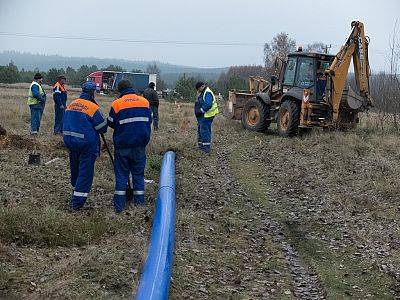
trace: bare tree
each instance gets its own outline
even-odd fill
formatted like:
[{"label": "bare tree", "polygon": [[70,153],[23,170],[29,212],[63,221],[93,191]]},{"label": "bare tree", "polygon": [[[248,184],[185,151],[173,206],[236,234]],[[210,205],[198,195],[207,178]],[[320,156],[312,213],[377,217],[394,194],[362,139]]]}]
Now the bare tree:
[{"label": "bare tree", "polygon": [[265,66],[268,68],[272,68],[275,60],[278,57],[284,59],[288,53],[295,50],[296,45],[296,41],[290,38],[288,34],[284,32],[281,32],[274,37],[270,42],[265,43],[264,48],[264,56]]},{"label": "bare tree", "polygon": [[397,32],[398,30],[397,25],[397,21],[396,20],[390,39],[390,60],[389,58],[390,64],[390,73],[396,80],[397,78],[398,72],[400,53],[400,41],[397,40]]},{"label": "bare tree", "polygon": [[146,73],[151,74],[156,74],[157,82],[157,90],[164,90],[166,87],[166,85],[164,81],[162,80],[161,75],[161,71],[160,69],[155,62],[152,64],[148,64],[146,68]]},{"label": "bare tree", "polygon": [[314,42],[310,44],[308,44],[306,45],[305,50],[307,52],[316,52],[320,53],[324,52],[325,47],[328,51],[328,49],[324,43],[320,42]]},{"label": "bare tree", "polygon": [[397,36],[398,32],[397,23],[395,24],[389,40],[389,55],[388,59],[389,67],[389,72],[380,72],[371,76],[370,85],[371,94],[375,101],[375,106],[378,116],[378,120],[377,127],[383,130],[387,124],[398,131],[400,128],[400,87],[399,74],[400,52],[400,42]]},{"label": "bare tree", "polygon": [[160,74],[161,72],[156,63],[152,63],[154,64],[148,64],[146,68],[146,73],[151,74]]}]

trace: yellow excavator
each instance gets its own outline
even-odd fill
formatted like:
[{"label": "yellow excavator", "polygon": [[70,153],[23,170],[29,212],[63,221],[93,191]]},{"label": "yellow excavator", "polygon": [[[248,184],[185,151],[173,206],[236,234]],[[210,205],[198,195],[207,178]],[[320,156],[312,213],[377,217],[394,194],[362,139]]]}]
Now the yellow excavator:
[{"label": "yellow excavator", "polygon": [[[336,55],[299,51],[288,54],[285,59],[276,59],[275,66],[278,76],[271,76],[269,81],[255,77],[250,77],[250,91],[238,91],[234,90],[229,93],[228,110],[232,119],[241,120],[243,125],[247,129],[257,131],[265,131],[272,122],[276,122],[279,134],[283,136],[293,136],[302,131],[307,131],[313,127],[336,128],[344,129],[349,128],[354,128],[358,122],[358,113],[366,110],[374,104],[369,91],[369,84],[370,70],[368,56],[368,47],[369,41],[365,35],[363,23],[354,20],[351,24],[352,31],[344,44]],[[348,72],[351,60],[353,60],[354,70],[354,80],[357,92],[354,91],[348,79]]]}]

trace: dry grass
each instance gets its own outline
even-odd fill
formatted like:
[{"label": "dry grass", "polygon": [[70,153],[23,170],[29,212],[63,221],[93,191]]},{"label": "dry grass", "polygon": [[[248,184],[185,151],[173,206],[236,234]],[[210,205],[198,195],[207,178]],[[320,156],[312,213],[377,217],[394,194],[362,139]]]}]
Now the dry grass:
[{"label": "dry grass", "polygon": [[[260,199],[274,217],[284,224],[291,242],[301,254],[304,261],[312,266],[318,273],[328,293],[328,298],[335,299],[350,296],[357,298],[389,298],[399,294],[399,274],[400,262],[398,254],[398,247],[400,240],[398,225],[400,221],[399,175],[400,169],[400,139],[394,129],[388,123],[383,130],[370,126],[364,119],[359,129],[345,133],[337,132],[328,133],[316,132],[303,138],[287,139],[251,134],[257,143],[243,143],[237,148],[232,164],[237,176],[253,196]],[[253,178],[250,183],[248,177]]]},{"label": "dry grass", "polygon": [[[178,128],[174,110],[168,106],[161,105],[161,129],[153,134],[152,141],[148,148],[148,162],[145,177],[152,179],[157,183],[146,186],[148,206],[129,209],[125,215],[115,216],[112,204],[114,174],[106,152],[96,162],[94,183],[84,212],[72,214],[67,211],[70,195],[68,154],[60,137],[52,136],[53,116],[53,102],[50,89],[46,89],[48,99],[43,118],[39,136],[33,140],[29,135],[29,109],[26,103],[27,89],[29,85],[0,85],[0,101],[5,108],[0,113],[0,121],[9,134],[0,140],[0,175],[2,183],[0,187],[0,297],[33,298],[115,298],[126,297],[135,290],[142,262],[144,261],[151,222],[148,217],[152,214],[163,153],[170,148],[179,150],[185,147],[186,140],[175,138],[178,134]],[[47,162],[56,157],[60,158],[50,165],[37,167],[27,165],[28,154],[34,149],[42,153],[42,162]],[[104,95],[96,98],[107,115],[112,98]],[[76,98],[80,95],[76,89],[69,93],[69,100]],[[111,130],[107,134],[107,140],[111,143]]]}]

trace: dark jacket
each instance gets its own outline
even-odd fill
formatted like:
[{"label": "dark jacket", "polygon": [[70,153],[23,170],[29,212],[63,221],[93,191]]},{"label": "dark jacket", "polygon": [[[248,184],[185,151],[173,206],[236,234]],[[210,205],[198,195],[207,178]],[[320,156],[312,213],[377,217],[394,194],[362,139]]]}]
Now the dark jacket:
[{"label": "dark jacket", "polygon": [[148,87],[149,88],[146,88],[143,94],[143,95],[149,102],[150,106],[159,106],[159,101],[157,92],[152,88]]}]

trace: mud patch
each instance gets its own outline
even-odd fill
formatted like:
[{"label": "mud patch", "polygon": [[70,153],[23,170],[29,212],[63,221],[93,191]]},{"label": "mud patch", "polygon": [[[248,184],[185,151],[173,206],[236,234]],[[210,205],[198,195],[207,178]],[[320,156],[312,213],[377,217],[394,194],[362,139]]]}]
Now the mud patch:
[{"label": "mud patch", "polygon": [[36,141],[31,138],[29,138],[19,135],[14,135],[14,134],[6,137],[6,140],[8,140],[7,146],[15,148],[20,149],[34,150],[33,149],[41,148],[41,145]]}]

